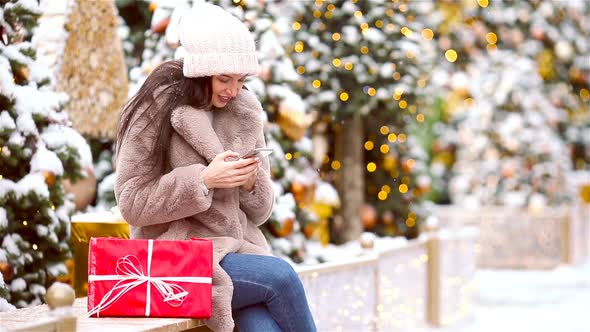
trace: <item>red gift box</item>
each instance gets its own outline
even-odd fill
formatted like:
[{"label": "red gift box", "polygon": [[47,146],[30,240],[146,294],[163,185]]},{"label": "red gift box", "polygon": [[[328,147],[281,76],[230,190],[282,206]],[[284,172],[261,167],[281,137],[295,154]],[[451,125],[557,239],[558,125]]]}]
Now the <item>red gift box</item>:
[{"label": "red gift box", "polygon": [[209,318],[211,314],[212,286],[212,240],[198,239],[179,241],[155,240],[132,240],[112,238],[91,238],[89,248],[88,281],[88,316],[124,316]]}]

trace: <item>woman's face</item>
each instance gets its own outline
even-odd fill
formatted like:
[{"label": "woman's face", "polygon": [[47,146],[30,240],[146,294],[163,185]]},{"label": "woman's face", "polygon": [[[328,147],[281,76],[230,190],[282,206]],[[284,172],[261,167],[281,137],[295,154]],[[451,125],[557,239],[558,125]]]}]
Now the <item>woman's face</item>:
[{"label": "woman's face", "polygon": [[227,103],[237,96],[238,93],[242,88],[246,78],[246,75],[236,74],[226,74],[222,75],[212,76],[212,98],[211,102],[216,108],[221,108],[227,105]]}]

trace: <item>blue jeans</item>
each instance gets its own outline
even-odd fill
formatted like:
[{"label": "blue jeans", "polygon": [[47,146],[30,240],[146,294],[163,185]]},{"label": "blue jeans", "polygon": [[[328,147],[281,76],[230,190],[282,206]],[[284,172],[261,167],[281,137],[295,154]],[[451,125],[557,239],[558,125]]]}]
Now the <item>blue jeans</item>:
[{"label": "blue jeans", "polygon": [[234,288],[232,302],[233,316],[237,327],[240,332],[257,331],[263,332],[270,331],[294,331],[298,332],[317,331],[309,308],[304,290],[298,275],[288,263],[280,258],[269,256],[251,255],[230,253],[219,263],[232,280]]}]

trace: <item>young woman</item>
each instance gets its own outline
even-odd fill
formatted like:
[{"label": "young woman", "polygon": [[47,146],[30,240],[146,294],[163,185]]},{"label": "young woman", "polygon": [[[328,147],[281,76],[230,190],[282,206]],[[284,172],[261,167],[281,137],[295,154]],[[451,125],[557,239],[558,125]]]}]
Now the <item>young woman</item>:
[{"label": "young woman", "polygon": [[246,76],[256,74],[259,68],[254,42],[247,28],[236,18],[219,7],[202,3],[181,20],[179,35],[186,52],[183,60],[166,62],[156,68],[122,112],[117,139],[117,175],[115,191],[121,213],[130,225],[132,238],[167,239],[189,239],[193,237],[207,237],[214,241],[213,314],[206,324],[214,331],[232,331],[235,323],[240,331],[316,331],[301,282],[289,264],[278,258],[271,256],[267,242],[258,227],[267,220],[272,211],[274,199],[268,158],[236,158],[255,148],[265,147],[262,125],[262,108],[255,96],[243,87]]}]

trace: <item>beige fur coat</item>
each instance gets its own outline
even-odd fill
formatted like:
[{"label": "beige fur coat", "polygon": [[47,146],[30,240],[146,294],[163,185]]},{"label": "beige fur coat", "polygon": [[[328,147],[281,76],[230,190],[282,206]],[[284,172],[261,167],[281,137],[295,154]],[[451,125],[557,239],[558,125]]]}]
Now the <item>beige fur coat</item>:
[{"label": "beige fur coat", "polygon": [[230,150],[242,154],[254,148],[265,146],[261,105],[253,94],[246,90],[241,90],[237,97],[224,108],[214,111],[212,124],[204,111],[186,105],[173,111],[171,121],[174,131],[169,149],[171,171],[145,184],[145,179],[149,178],[150,168],[143,163],[156,131],[149,127],[140,134],[139,129],[147,120],[140,117],[131,129],[118,151],[115,193],[122,216],[131,225],[131,238],[167,239],[189,239],[193,237],[205,237],[213,240],[213,315],[206,323],[213,331],[231,331],[234,326],[231,308],[233,286],[230,278],[218,264],[227,253],[239,253],[269,255],[268,244],[258,227],[266,221],[272,212],[274,197],[269,171],[268,158],[262,158],[254,193],[249,193],[238,188],[224,189],[212,189],[206,197],[200,187],[200,173],[217,154]]}]

